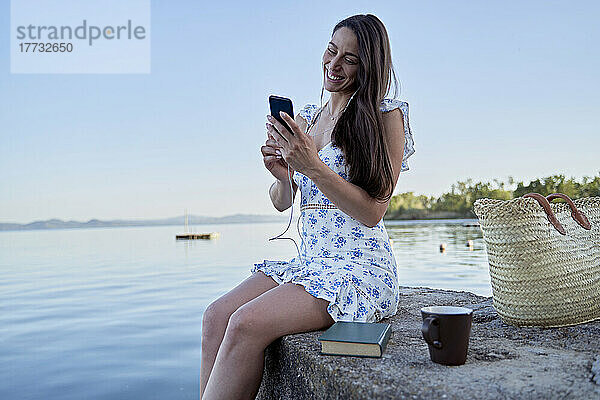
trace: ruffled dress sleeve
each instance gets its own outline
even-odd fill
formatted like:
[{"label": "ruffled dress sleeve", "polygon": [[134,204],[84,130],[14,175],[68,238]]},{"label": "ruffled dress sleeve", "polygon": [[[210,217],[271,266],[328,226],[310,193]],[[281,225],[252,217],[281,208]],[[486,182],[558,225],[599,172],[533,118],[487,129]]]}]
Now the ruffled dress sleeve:
[{"label": "ruffled dress sleeve", "polygon": [[397,99],[383,99],[381,106],[381,111],[386,112],[399,108],[402,112],[403,116],[403,122],[405,134],[405,143],[403,159],[401,168],[401,172],[408,171],[409,167],[407,161],[410,156],[414,154],[414,142],[412,133],[409,122],[409,107],[408,103]]},{"label": "ruffled dress sleeve", "polygon": [[319,107],[315,104],[308,104],[303,107],[303,108],[299,113],[301,117],[305,119],[309,125],[312,121],[312,117],[313,118],[318,108]]}]

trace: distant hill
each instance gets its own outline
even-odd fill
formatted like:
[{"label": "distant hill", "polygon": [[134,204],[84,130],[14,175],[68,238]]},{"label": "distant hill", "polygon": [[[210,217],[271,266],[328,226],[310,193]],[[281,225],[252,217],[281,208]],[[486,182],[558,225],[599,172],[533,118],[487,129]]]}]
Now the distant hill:
[{"label": "distant hill", "polygon": [[[65,221],[58,219],[53,219],[42,221],[36,221],[28,224],[6,223],[0,223],[0,231],[28,230],[47,229],[69,229],[99,227],[124,227],[147,226],[159,226],[180,225],[184,224],[184,216],[163,219],[147,220],[112,220],[104,221],[96,219],[92,219],[86,222],[72,221]],[[249,223],[280,222],[289,220],[289,215],[265,215],[243,214],[235,214],[222,217],[188,216],[188,225],[211,224],[238,223]]]}]

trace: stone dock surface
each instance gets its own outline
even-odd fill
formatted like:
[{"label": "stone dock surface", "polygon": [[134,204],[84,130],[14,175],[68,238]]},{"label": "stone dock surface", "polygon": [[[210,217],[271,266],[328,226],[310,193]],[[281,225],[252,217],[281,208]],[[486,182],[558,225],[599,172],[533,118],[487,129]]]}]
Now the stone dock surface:
[{"label": "stone dock surface", "polygon": [[[272,343],[265,352],[265,371],[257,399],[529,399],[600,399],[600,321],[562,328],[549,328],[515,327],[502,322],[492,305],[492,299],[470,293],[431,289],[402,287],[398,313],[393,317],[380,321],[392,323],[392,334],[382,358],[368,358],[321,355],[319,337],[323,331],[318,331],[285,336]],[[420,308],[432,305],[452,305],[472,308],[474,312],[467,362],[461,366],[444,366],[430,362],[427,345],[422,338]]]}]

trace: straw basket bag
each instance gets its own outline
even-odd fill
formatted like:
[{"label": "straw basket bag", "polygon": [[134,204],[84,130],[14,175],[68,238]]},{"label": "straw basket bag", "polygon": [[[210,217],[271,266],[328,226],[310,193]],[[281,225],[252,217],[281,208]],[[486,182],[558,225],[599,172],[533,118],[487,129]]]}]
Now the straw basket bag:
[{"label": "straw basket bag", "polygon": [[[537,193],[530,193],[521,197],[506,201],[484,198],[474,202],[474,211],[480,222],[489,262],[494,306],[504,322],[519,326],[535,326],[552,327],[572,325],[591,321],[600,318],[600,197],[581,198],[573,201],[566,195],[559,193],[551,194],[546,198]],[[563,198],[567,203],[549,203],[556,198]]]}]

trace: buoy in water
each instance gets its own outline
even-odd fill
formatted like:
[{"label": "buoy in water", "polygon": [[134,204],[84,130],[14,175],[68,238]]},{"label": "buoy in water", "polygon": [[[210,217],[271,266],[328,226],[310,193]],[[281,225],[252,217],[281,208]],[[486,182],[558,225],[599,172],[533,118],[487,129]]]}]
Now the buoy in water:
[{"label": "buoy in water", "polygon": [[440,252],[445,252],[446,248],[446,243],[442,243],[439,248],[440,250]]}]

